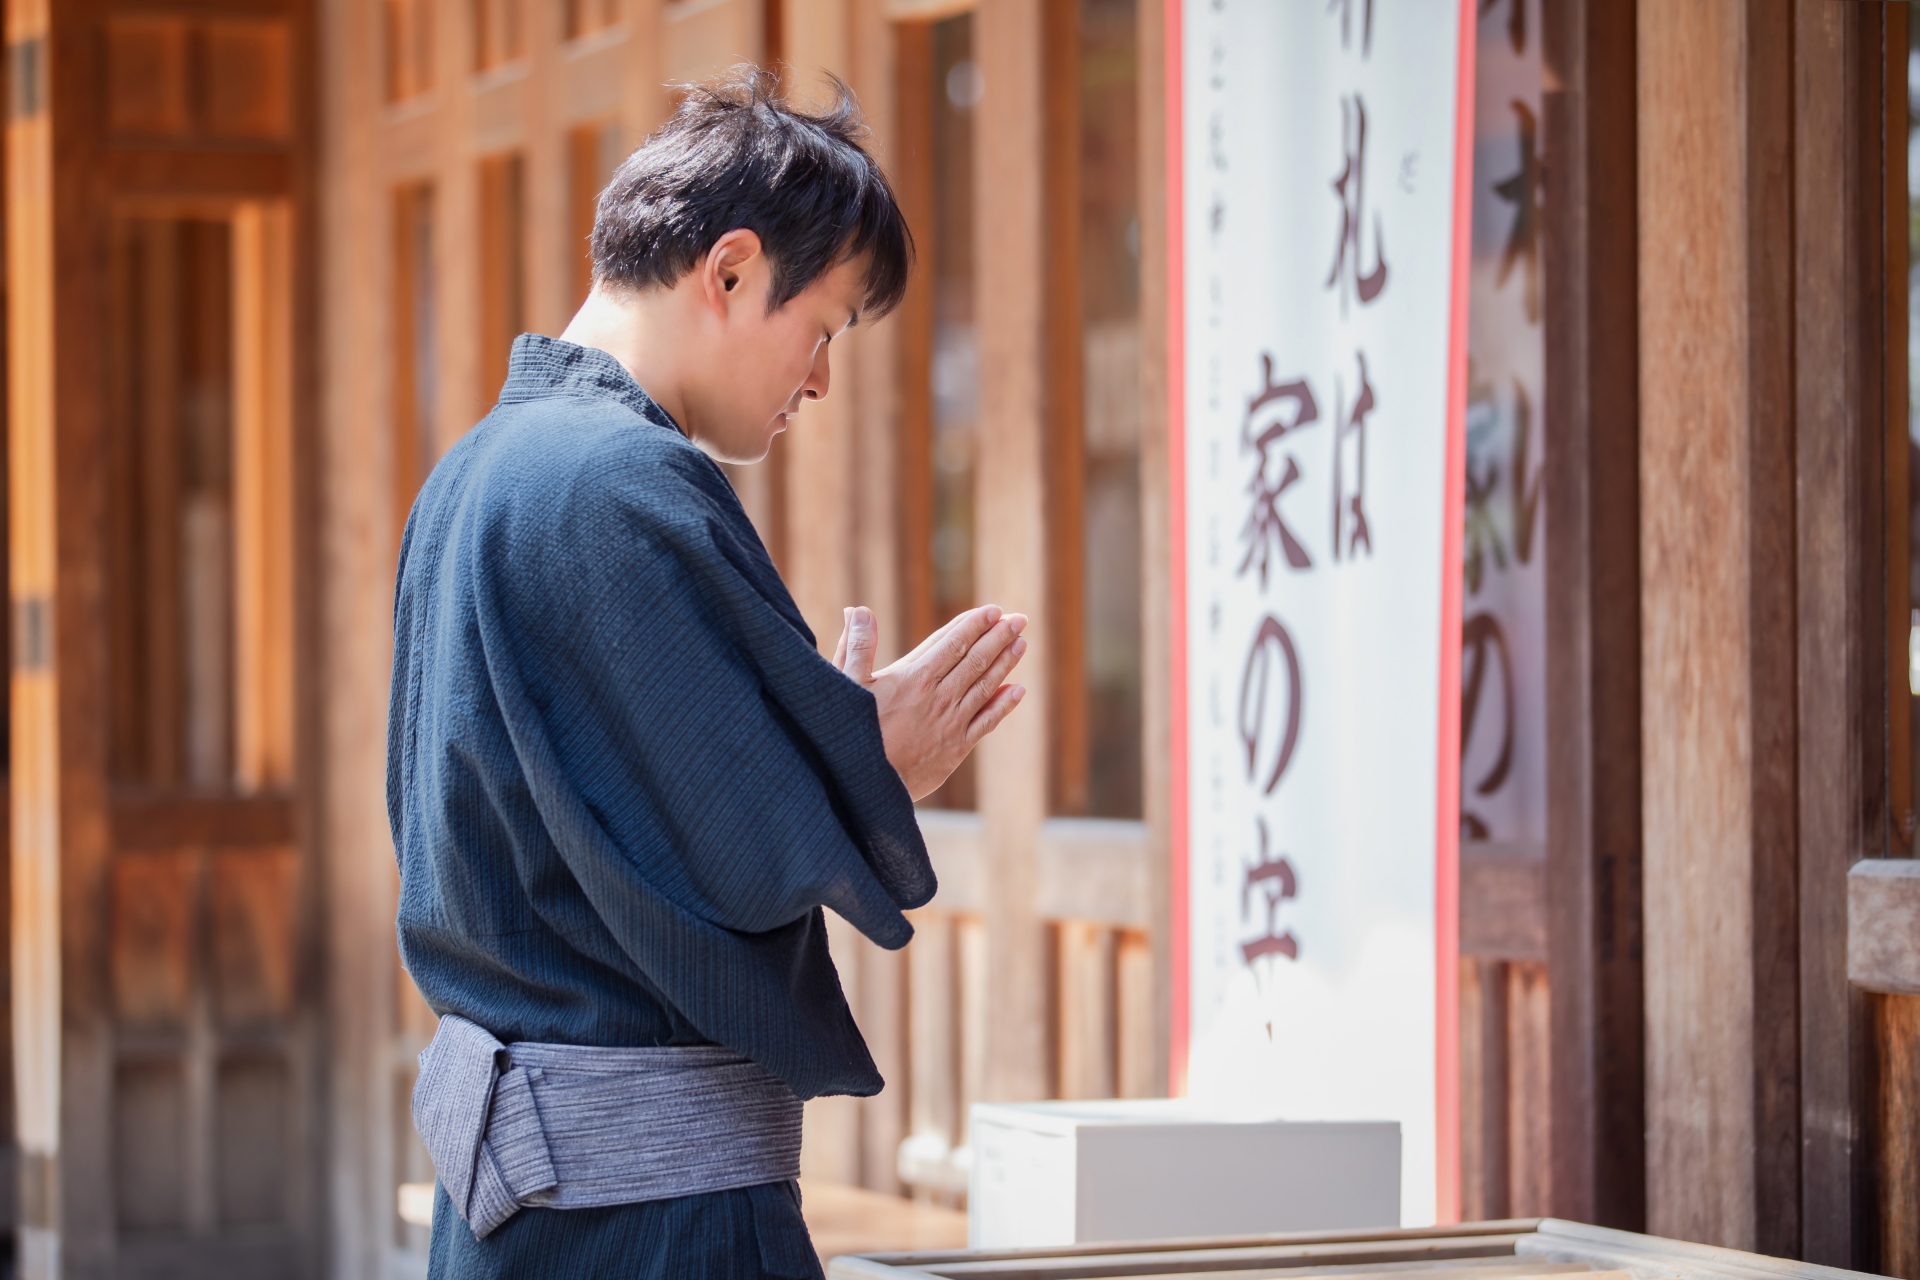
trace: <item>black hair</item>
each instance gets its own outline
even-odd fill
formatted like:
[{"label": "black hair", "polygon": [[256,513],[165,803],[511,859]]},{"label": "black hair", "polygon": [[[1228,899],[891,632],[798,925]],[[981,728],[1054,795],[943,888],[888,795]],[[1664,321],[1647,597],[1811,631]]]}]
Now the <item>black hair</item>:
[{"label": "black hair", "polygon": [[742,228],[756,232],[772,268],[769,308],[781,307],[842,261],[866,259],[863,315],[880,317],[899,305],[913,260],[913,243],[891,187],[865,145],[866,133],[854,95],[838,78],[831,79],[832,104],[816,115],[788,104],[775,74],[746,64],[709,83],[684,86],[685,97],[670,118],[619,166],[598,201],[591,245],[594,281],[627,288],[672,287],[729,231]]}]

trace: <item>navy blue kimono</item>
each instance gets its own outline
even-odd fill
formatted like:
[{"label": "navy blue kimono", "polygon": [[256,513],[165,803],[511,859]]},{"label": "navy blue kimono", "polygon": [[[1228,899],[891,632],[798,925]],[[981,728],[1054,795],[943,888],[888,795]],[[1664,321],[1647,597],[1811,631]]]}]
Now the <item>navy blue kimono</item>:
[{"label": "navy blue kimono", "polygon": [[[822,907],[828,905],[880,945],[897,949],[912,935],[902,911],[928,902],[936,886],[908,793],[885,757],[873,697],[823,659],[726,478],[607,353],[528,334],[517,340],[499,404],[434,468],[409,517],[398,569],[388,755],[388,811],[400,865],[399,946],[409,972],[437,1014],[460,1013],[502,1039],[612,1046],[723,1044],[763,1064],[802,1096],[876,1093],[883,1083],[850,1013],[828,954]],[[791,1183],[600,1210],[526,1209],[485,1240],[476,1242],[441,1194],[433,1233],[432,1276],[817,1276]]]}]

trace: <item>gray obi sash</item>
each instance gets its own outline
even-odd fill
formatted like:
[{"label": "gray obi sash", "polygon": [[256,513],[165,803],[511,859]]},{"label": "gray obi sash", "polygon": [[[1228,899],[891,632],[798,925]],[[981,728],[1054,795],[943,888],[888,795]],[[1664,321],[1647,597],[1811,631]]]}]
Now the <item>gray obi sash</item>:
[{"label": "gray obi sash", "polygon": [[585,1208],[664,1199],[794,1179],[799,1171],[803,1104],[778,1076],[722,1046],[613,1048],[523,1042],[505,1046],[477,1024],[448,1014],[420,1059],[420,1072],[412,1097],[412,1115],[445,1190],[476,1238],[483,1238],[523,1207]]}]

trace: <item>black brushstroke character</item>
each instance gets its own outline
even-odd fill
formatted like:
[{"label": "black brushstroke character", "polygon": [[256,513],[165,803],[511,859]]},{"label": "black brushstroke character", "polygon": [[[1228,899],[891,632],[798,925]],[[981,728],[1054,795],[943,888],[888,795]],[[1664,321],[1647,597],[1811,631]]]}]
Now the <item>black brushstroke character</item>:
[{"label": "black brushstroke character", "polygon": [[[1500,688],[1501,719],[1495,760],[1478,780],[1470,782],[1473,796],[1489,797],[1504,787],[1509,778],[1513,759],[1515,717],[1512,661],[1502,627],[1493,613],[1479,612],[1464,621],[1462,640],[1463,683],[1460,747],[1463,761],[1473,740],[1490,666],[1496,665]],[[1469,838],[1486,839],[1492,835],[1486,823],[1462,805],[1462,834]],[[1463,788],[1470,781],[1462,776]]]},{"label": "black brushstroke character", "polygon": [[1250,967],[1262,957],[1279,955],[1291,959],[1298,959],[1298,942],[1291,930],[1277,931],[1277,916],[1281,903],[1297,896],[1297,879],[1293,868],[1285,857],[1273,858],[1269,852],[1269,833],[1264,819],[1256,817],[1259,848],[1258,860],[1246,867],[1242,892],[1242,920],[1246,920],[1251,913],[1253,896],[1258,890],[1264,906],[1264,931],[1262,935],[1242,944],[1243,960]]},{"label": "black brushstroke character", "polygon": [[[1510,46],[1515,54],[1524,54],[1527,42],[1527,0],[1508,0],[1510,8],[1508,18],[1508,35]],[[1493,10],[1501,0],[1481,0],[1478,15],[1482,17]]]},{"label": "black brushstroke character", "polygon": [[1523,383],[1515,376],[1513,383],[1515,399],[1511,502],[1514,550],[1519,563],[1525,564],[1531,562],[1538,523],[1543,480],[1541,467],[1533,466],[1530,461],[1532,431],[1530,398]]},{"label": "black brushstroke character", "polygon": [[1362,240],[1364,229],[1364,170],[1367,134],[1367,113],[1361,96],[1357,94],[1342,99],[1344,165],[1331,184],[1341,203],[1341,226],[1334,263],[1324,287],[1338,289],[1344,314],[1349,288],[1363,306],[1377,300],[1387,284],[1389,269],[1385,256],[1381,220],[1376,210],[1374,221],[1374,265],[1371,271],[1362,271]]},{"label": "black brushstroke character", "polygon": [[[1311,568],[1312,559],[1285,522],[1277,506],[1282,495],[1301,478],[1299,467],[1291,453],[1282,453],[1277,446],[1289,434],[1318,420],[1318,408],[1310,387],[1304,379],[1275,383],[1272,356],[1262,353],[1262,389],[1251,398],[1243,424],[1242,448],[1256,453],[1256,464],[1246,489],[1253,502],[1241,534],[1247,550],[1236,574],[1257,566],[1262,590],[1266,587],[1276,544],[1291,569],[1300,570]],[[1275,466],[1281,467],[1279,476],[1274,475]]]},{"label": "black brushstroke character", "polygon": [[[1342,47],[1347,50],[1351,49],[1353,0],[1329,0],[1326,11],[1332,14],[1336,9],[1340,12]],[[1373,24],[1373,0],[1360,0],[1362,8],[1362,59],[1370,57]]]},{"label": "black brushstroke character", "polygon": [[[1367,417],[1377,407],[1364,352],[1356,351],[1359,379],[1357,396],[1350,410],[1339,406],[1343,397],[1336,377],[1337,414],[1334,445],[1333,552],[1335,560],[1352,559],[1363,545],[1368,555],[1372,554],[1370,527],[1365,510]],[[1355,463],[1351,473],[1345,469],[1348,439],[1353,438]]]},{"label": "black brushstroke character", "polygon": [[1269,698],[1278,684],[1273,668],[1276,662],[1282,665],[1286,686],[1284,719],[1280,721],[1275,761],[1261,788],[1262,794],[1272,795],[1289,765],[1299,739],[1302,709],[1302,672],[1296,648],[1287,627],[1272,615],[1264,615],[1258,627],[1244,667],[1237,709],[1238,728],[1246,755],[1247,780],[1254,782],[1263,744],[1267,738]]},{"label": "black brushstroke character", "polygon": [[1504,244],[1495,282],[1496,287],[1503,287],[1517,264],[1523,265],[1523,302],[1529,324],[1539,324],[1541,316],[1541,272],[1539,235],[1544,189],[1544,172],[1537,149],[1537,120],[1532,110],[1518,98],[1509,103],[1515,115],[1520,153],[1520,169],[1491,188],[1500,199],[1513,207],[1513,220]]}]

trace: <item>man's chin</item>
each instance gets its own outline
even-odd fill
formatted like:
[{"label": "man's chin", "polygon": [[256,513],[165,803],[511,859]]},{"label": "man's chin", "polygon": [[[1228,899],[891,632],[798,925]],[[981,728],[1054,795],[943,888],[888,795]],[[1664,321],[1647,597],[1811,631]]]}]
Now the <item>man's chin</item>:
[{"label": "man's chin", "polygon": [[775,421],[768,424],[757,437],[750,437],[744,440],[724,441],[711,438],[695,437],[695,443],[715,461],[732,465],[750,465],[763,461],[769,454],[775,437],[785,430],[789,418],[781,414]]}]

